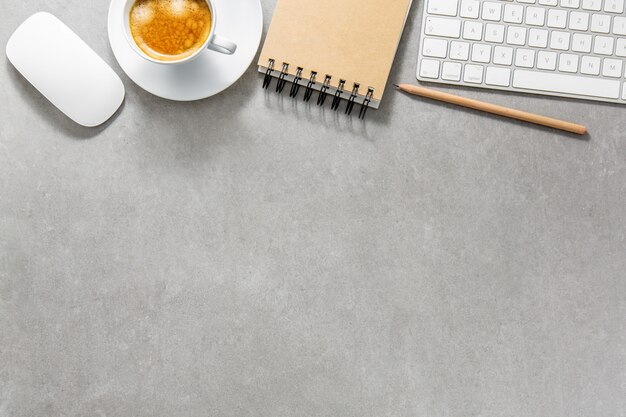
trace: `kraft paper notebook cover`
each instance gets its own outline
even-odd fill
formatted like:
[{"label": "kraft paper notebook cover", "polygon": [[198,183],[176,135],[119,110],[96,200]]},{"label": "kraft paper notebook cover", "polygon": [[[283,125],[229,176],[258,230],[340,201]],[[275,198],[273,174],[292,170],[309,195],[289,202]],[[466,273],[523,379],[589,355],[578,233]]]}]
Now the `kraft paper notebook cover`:
[{"label": "kraft paper notebook cover", "polygon": [[352,104],[365,102],[374,109],[379,107],[411,4],[412,0],[278,0],[267,37],[259,61],[259,71],[268,74],[263,86],[272,81],[270,77],[279,78],[277,86],[280,90],[281,79],[293,83],[290,95],[296,96],[300,85],[306,87],[305,99],[310,98],[312,89],[326,91],[328,95],[333,97],[333,109],[340,100],[335,98],[339,95],[341,99],[349,99]]}]

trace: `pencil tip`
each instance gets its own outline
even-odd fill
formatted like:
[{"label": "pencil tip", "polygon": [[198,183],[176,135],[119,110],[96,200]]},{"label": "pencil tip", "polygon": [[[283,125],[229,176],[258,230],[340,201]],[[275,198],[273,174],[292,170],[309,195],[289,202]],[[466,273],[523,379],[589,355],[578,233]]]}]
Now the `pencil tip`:
[{"label": "pencil tip", "polygon": [[397,88],[399,88],[399,85],[397,84],[392,84]]}]

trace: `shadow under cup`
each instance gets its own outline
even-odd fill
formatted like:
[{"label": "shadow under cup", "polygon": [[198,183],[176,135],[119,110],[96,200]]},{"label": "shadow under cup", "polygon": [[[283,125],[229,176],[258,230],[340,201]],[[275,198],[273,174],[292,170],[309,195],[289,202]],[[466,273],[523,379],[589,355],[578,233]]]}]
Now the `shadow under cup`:
[{"label": "shadow under cup", "polygon": [[[188,62],[196,58],[207,49],[228,55],[232,55],[236,52],[237,46],[233,41],[215,34],[215,30],[217,19],[215,8],[211,0],[195,0],[204,2],[208,7],[210,15],[211,27],[208,35],[200,47],[195,47],[194,53],[184,55],[179,59],[158,59],[149,55],[141,49],[135,40],[131,30],[131,12],[136,3],[141,0],[126,0],[125,6],[123,10],[124,16],[124,30],[127,41],[134,51],[143,58],[154,63],[168,65],[174,65]],[[154,1],[171,2],[177,0],[151,0]],[[170,56],[175,57],[175,55]]]}]

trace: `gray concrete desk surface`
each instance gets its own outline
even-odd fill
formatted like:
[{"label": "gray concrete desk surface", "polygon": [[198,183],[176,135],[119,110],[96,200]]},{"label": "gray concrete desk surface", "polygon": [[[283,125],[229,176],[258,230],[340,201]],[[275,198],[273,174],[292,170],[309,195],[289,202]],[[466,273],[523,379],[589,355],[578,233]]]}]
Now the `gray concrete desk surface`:
[{"label": "gray concrete desk surface", "polygon": [[[626,307],[626,107],[450,88],[464,95],[588,124],[591,134],[581,141],[574,136],[401,95],[388,88],[382,110],[371,112],[366,123],[263,91],[255,67],[224,94],[196,103],[172,103],[149,95],[123,75],[110,50],[106,34],[107,0],[4,1],[0,38],[4,45],[15,26],[36,10],[49,10],[68,23],[121,75],[128,92],[125,107],[111,123],[94,131],[75,126],[32,90],[5,59],[0,74],[0,417],[64,416],[398,417],[537,416],[625,417]],[[413,82],[422,4],[415,2],[390,80]],[[263,0],[266,30],[276,2]]]}]

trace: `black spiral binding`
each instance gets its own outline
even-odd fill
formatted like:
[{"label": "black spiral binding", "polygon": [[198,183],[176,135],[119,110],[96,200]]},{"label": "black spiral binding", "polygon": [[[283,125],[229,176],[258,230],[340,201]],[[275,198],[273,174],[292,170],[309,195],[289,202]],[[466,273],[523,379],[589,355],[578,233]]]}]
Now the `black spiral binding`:
[{"label": "black spiral binding", "polygon": [[368,90],[366,97],[362,105],[359,114],[359,119],[363,120],[365,117],[367,111],[371,102],[373,96],[374,90],[372,87],[369,87]]},{"label": "black spiral binding", "polygon": [[360,85],[359,83],[354,83],[352,91],[346,107],[345,114],[350,115],[351,115],[355,103],[355,99],[357,98]]},{"label": "black spiral binding", "polygon": [[283,90],[286,84],[286,77],[288,74],[289,63],[283,63],[282,69],[278,79],[278,82],[276,88],[276,92],[280,94]]},{"label": "black spiral binding", "polygon": [[317,72],[315,71],[311,71],[311,76],[305,90],[304,96],[303,100],[308,103],[313,94],[313,87],[316,83]]},{"label": "black spiral binding", "polygon": [[[296,72],[293,78],[289,96],[293,98],[297,97],[302,85],[304,68],[298,66]],[[332,101],[331,108],[333,111],[337,111],[340,105],[345,92],[346,80],[340,79]],[[289,63],[283,62],[277,81],[276,92],[280,94],[284,89],[287,83],[289,74]],[[322,106],[327,98],[332,76],[326,73],[317,98],[317,105]],[[345,115],[351,115],[359,95],[360,83],[354,83],[345,110]],[[359,119],[364,119],[373,99],[374,89],[368,86],[367,93],[361,105],[359,113]],[[312,71],[304,92],[304,101],[309,102],[314,92],[314,88],[317,83],[317,71]],[[269,59],[263,82],[263,89],[269,88],[275,69],[275,59]]]},{"label": "black spiral binding", "polygon": [[268,63],[268,65],[263,82],[263,88],[266,89],[270,86],[272,78],[273,69],[274,67],[275,61],[274,59],[270,59]]},{"label": "black spiral binding", "polygon": [[331,105],[331,110],[332,110],[336,111],[338,108],[340,104],[342,95],[344,91],[346,81],[342,79],[341,79],[338,86],[334,96],[333,101]]},{"label": "black spiral binding", "polygon": [[330,75],[325,75],[325,80],[318,96],[317,105],[321,107],[324,103],[327,95],[327,90],[328,90],[330,86],[330,82],[332,78]]},{"label": "black spiral binding", "polygon": [[289,96],[293,98],[296,97],[299,91],[300,87],[300,82],[302,79],[302,73],[303,69],[302,67],[298,67],[294,81],[293,81]]}]

